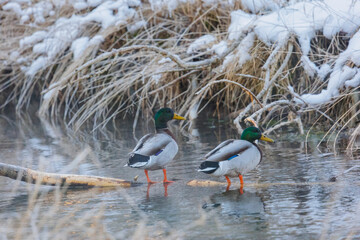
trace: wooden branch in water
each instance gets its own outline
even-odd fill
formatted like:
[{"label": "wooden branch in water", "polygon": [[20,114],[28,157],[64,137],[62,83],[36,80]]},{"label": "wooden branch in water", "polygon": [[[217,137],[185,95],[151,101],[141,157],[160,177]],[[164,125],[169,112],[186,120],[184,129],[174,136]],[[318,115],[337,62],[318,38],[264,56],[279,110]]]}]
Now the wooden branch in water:
[{"label": "wooden branch in water", "polygon": [[92,187],[131,187],[133,182],[120,179],[103,177],[95,176],[77,175],[71,174],[63,174],[49,173],[37,171],[31,169],[18,166],[0,163],[0,176],[2,176],[17,180],[20,180],[29,183],[34,184],[49,185],[53,186],[57,185],[62,186],[66,186],[70,188],[75,187],[83,187],[87,188]]},{"label": "wooden branch in water", "polygon": [[[248,186],[249,187],[267,188],[268,187],[284,185],[293,186],[311,186],[315,185],[330,186],[338,183],[328,181],[330,182],[282,182],[262,183],[246,183],[245,182],[244,187]],[[197,187],[212,187],[223,186],[227,186],[227,182],[223,182],[208,180],[195,180],[197,179],[189,181],[186,185],[188,186]],[[237,182],[235,182],[231,184],[231,186],[240,187],[240,184]],[[355,183],[351,183],[354,184],[360,185],[359,181]]]}]

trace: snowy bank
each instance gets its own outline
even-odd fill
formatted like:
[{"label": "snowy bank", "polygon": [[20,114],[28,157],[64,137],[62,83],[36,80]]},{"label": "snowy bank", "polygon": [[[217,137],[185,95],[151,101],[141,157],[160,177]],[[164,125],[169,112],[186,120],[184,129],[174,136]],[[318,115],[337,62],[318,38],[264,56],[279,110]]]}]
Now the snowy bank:
[{"label": "snowy bank", "polygon": [[[319,112],[330,109],[333,103],[343,101],[349,106],[357,103],[357,89],[360,85],[360,2],[351,0],[338,1],[334,0],[312,1],[291,0],[242,0],[238,2],[230,0],[152,0],[148,1],[132,0],[87,0],[67,1],[63,0],[45,1],[15,0],[0,2],[6,18],[23,27],[23,31],[7,31],[17,33],[15,48],[8,51],[4,65],[11,65],[17,72],[11,80],[12,85],[27,91],[18,94],[19,106],[25,106],[26,97],[33,86],[40,86],[42,93],[40,115],[55,114],[62,108],[71,118],[70,123],[75,123],[79,126],[92,116],[105,119],[100,124],[105,124],[122,112],[134,108],[150,108],[168,104],[195,119],[210,101],[224,106],[232,113],[240,132],[239,122],[246,116],[259,125],[273,118],[285,119],[282,114],[290,114],[283,125],[295,123],[302,127],[302,115],[309,111]],[[340,116],[347,116],[345,108],[328,115],[320,114],[333,122]]]}]

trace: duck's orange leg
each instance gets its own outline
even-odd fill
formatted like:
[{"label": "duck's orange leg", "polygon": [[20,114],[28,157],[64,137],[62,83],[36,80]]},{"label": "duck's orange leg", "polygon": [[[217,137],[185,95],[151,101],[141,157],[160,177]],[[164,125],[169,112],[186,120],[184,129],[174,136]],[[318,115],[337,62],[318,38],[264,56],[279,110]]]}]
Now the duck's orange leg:
[{"label": "duck's orange leg", "polygon": [[167,189],[169,184],[164,183],[163,186],[164,184],[164,197],[168,197],[168,193]]},{"label": "duck's orange leg", "polygon": [[146,199],[148,200],[151,198],[149,196],[150,188],[152,185],[153,184],[148,184],[147,189]]},{"label": "duck's orange leg", "polygon": [[239,173],[240,185],[241,183],[240,187],[239,192],[240,190],[240,194],[243,194],[243,184],[244,186],[243,176],[240,174]]},{"label": "duck's orange leg", "polygon": [[226,179],[228,184],[226,190],[226,191],[230,191],[229,190],[231,183],[231,182],[228,176],[225,176]]},{"label": "duck's orange leg", "polygon": [[172,183],[175,181],[169,181],[167,178],[166,169],[163,169],[164,178],[163,183]]},{"label": "duck's orange leg", "polygon": [[148,170],[144,170],[145,174],[146,175],[148,184],[152,184],[157,183],[152,181],[151,181],[148,175]]},{"label": "duck's orange leg", "polygon": [[244,185],[243,176],[240,174],[239,173],[239,177],[241,185],[242,187]]}]

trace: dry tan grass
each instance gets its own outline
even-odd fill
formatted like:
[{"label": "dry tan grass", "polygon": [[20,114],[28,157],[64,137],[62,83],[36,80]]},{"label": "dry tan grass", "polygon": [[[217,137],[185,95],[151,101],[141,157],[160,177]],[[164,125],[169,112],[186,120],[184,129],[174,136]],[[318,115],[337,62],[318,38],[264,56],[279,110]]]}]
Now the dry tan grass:
[{"label": "dry tan grass", "polygon": [[[218,41],[227,39],[227,32],[230,22],[230,8],[214,6],[206,6],[199,4],[183,4],[170,14],[166,11],[154,13],[146,3],[138,11],[147,23],[146,27],[133,34],[129,33],[125,26],[112,27],[102,30],[95,24],[82,29],[87,36],[102,35],[105,40],[99,47],[89,47],[80,58],[74,61],[68,49],[57,57],[55,61],[32,78],[24,76],[19,65],[10,61],[2,67],[0,82],[2,105],[15,104],[19,113],[28,107],[31,100],[40,102],[39,115],[47,117],[60,117],[66,119],[69,125],[78,130],[85,122],[92,121],[95,128],[104,126],[115,118],[134,115],[134,128],[140,116],[147,117],[152,114],[152,110],[164,106],[175,108],[179,113],[192,118],[209,104],[216,106],[215,114],[222,118],[228,113],[240,133],[242,129],[240,123],[246,118],[253,119],[258,125],[267,127],[269,132],[294,123],[303,134],[303,124],[310,124],[316,122],[337,131],[344,128],[356,128],[359,120],[358,101],[360,89],[344,89],[342,95],[327,104],[316,107],[295,105],[290,99],[294,97],[286,86],[292,85],[297,93],[319,93],[327,83],[305,74],[300,62],[301,52],[296,39],[292,38],[284,48],[270,47],[256,39],[250,53],[251,59],[241,66],[234,61],[221,70],[225,55],[216,58],[209,52],[202,52],[195,56],[186,55],[186,51],[190,43],[200,36],[211,33]],[[7,24],[7,28],[2,28],[0,51],[1,59],[7,60],[12,51],[18,49],[18,40],[40,29],[16,25],[12,14],[6,13],[2,26]],[[336,36],[330,42],[320,34],[312,42],[312,48],[309,58],[316,63],[332,62],[346,46],[349,40],[341,36]],[[70,8],[64,8],[59,12],[59,16],[70,16],[74,11]],[[28,49],[21,49],[21,54],[31,59],[37,57]],[[241,43],[242,39],[229,44],[233,47],[228,54],[236,52],[235,48]],[[162,63],[158,62],[165,57],[170,57],[173,61]],[[49,26],[56,19],[50,19],[42,28]],[[356,139],[358,135],[357,131],[352,135],[352,139]]]}]

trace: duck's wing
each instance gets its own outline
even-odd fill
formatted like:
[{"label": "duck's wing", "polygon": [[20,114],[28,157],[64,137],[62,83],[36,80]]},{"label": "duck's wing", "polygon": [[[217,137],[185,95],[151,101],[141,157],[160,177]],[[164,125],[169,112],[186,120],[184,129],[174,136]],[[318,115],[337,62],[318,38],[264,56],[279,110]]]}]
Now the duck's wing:
[{"label": "duck's wing", "polygon": [[150,133],[152,134],[148,134],[144,136],[140,139],[135,147],[130,154],[135,152],[143,147],[144,143],[149,139],[155,135],[156,134]]},{"label": "duck's wing", "polygon": [[167,145],[173,141],[171,137],[166,134],[160,134],[156,133],[158,134],[148,134],[141,138],[134,149],[131,153],[135,153],[140,154],[146,156],[156,155],[160,153]]},{"label": "duck's wing", "polygon": [[252,147],[252,145],[249,141],[239,140],[230,139],[225,141],[220,144],[214,149],[207,154],[205,156],[206,160],[209,161],[213,161],[217,162],[221,161],[228,160],[237,155],[239,155],[246,152],[246,151]]},{"label": "duck's wing", "polygon": [[206,160],[207,159],[211,156],[215,154],[223,147],[232,143],[233,143],[234,139],[230,139],[228,140],[227,140],[221,143],[215,148],[205,155]]}]

